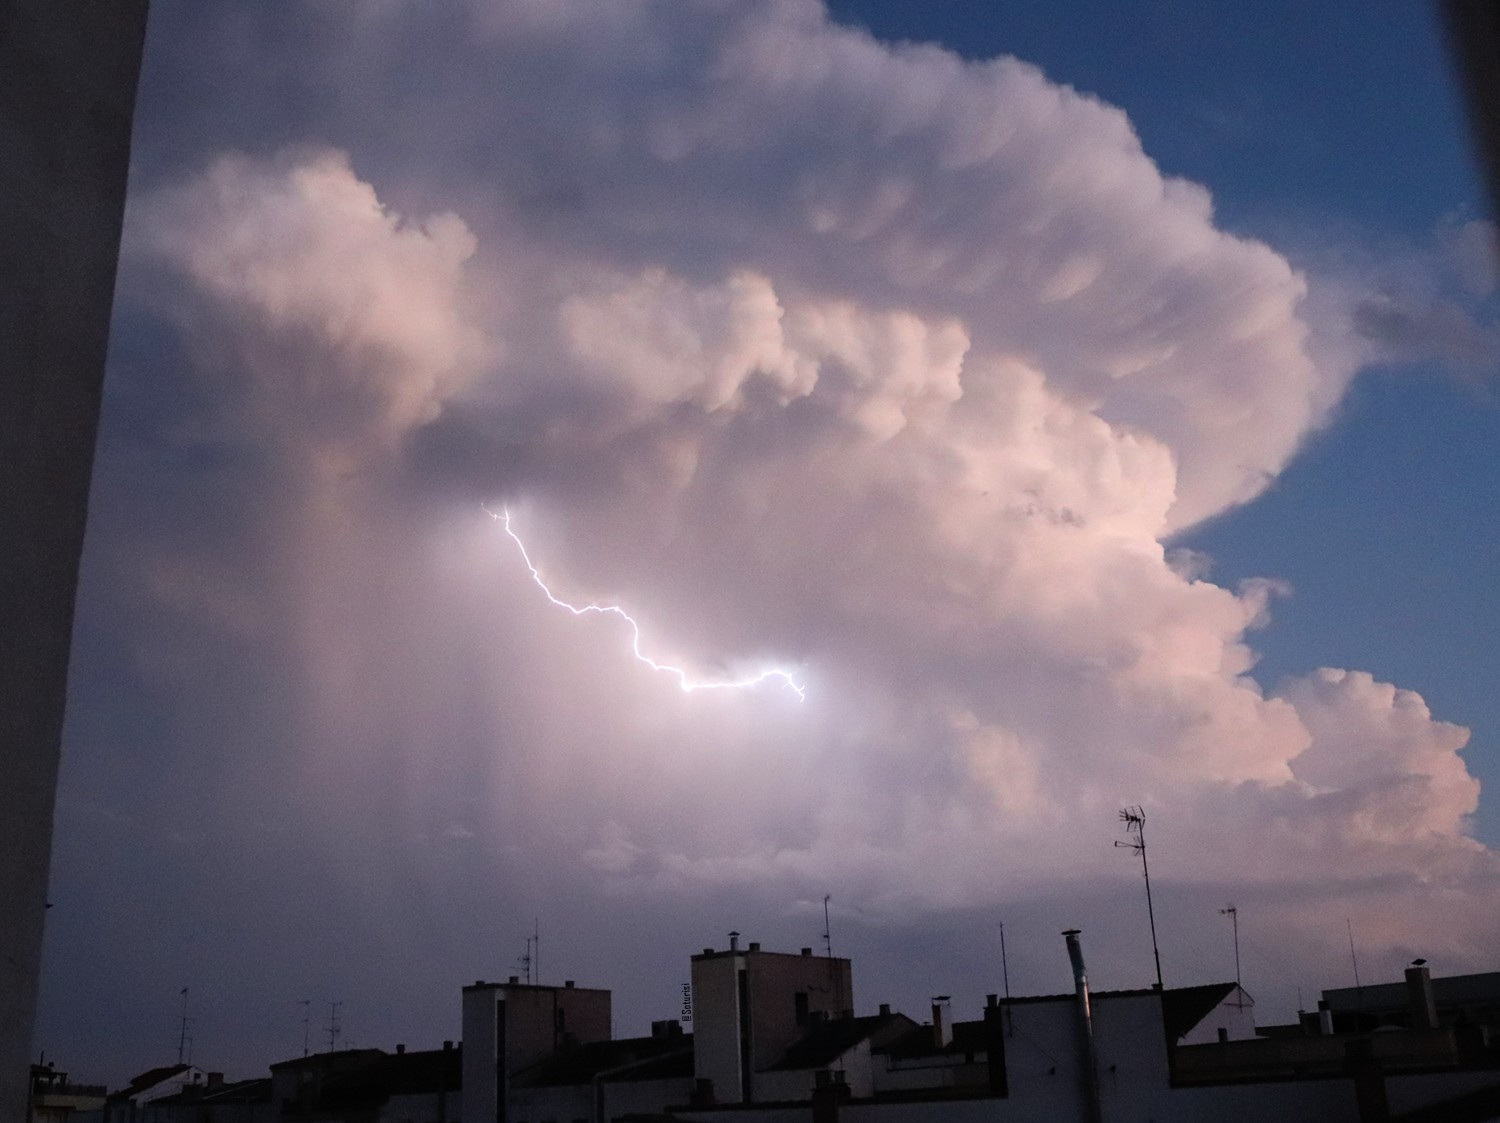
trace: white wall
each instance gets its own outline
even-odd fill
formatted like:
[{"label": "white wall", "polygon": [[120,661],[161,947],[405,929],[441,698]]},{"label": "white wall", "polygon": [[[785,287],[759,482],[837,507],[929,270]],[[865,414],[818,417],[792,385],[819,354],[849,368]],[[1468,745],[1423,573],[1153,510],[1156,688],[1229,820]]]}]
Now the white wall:
[{"label": "white wall", "polygon": [[594,1117],[592,1085],[574,1085],[515,1089],[510,1097],[509,1123],[540,1123],[545,1120],[566,1123],[579,1119],[592,1121]]},{"label": "white wall", "polygon": [[1241,990],[1234,991],[1187,1034],[1180,1039],[1179,1043],[1185,1045],[1210,1044],[1218,1042],[1218,1029],[1225,1028],[1229,1040],[1251,1040],[1256,1038],[1253,1000]]},{"label": "white wall", "polygon": [[496,1006],[500,991],[494,986],[476,986],[463,990],[462,1027],[462,1085],[464,1092],[461,1119],[463,1123],[495,1123],[498,1091]]},{"label": "white wall", "polygon": [[1388,1100],[1392,1115],[1397,1115],[1449,1099],[1466,1093],[1500,1085],[1500,1072],[1486,1071],[1416,1074],[1387,1077],[1386,1084]]},{"label": "white wall", "polygon": [[0,381],[0,517],[8,547],[0,552],[0,719],[4,724],[5,777],[0,787],[0,1120],[22,1119],[26,1109],[71,631],[126,184],[133,107],[146,18],[146,0],[81,5],[50,0],[5,0],[0,50],[0,321],[5,366]]},{"label": "white wall", "polygon": [[[816,1082],[815,1069],[798,1069],[784,1071],[774,1070],[758,1073],[753,1077],[755,1101],[768,1103],[810,1099]],[[874,1084],[869,1040],[858,1043],[823,1067],[832,1070],[841,1070],[850,1095],[856,1098],[867,1098],[873,1094]]]},{"label": "white wall", "polygon": [[440,1098],[437,1092],[391,1096],[381,1109],[377,1117],[378,1123],[454,1123],[462,1119],[461,1108],[461,1091],[448,1091],[440,1113]]},{"label": "white wall", "polygon": [[624,1114],[658,1112],[665,1106],[685,1104],[689,1102],[693,1085],[692,1079],[684,1077],[669,1080],[629,1081],[605,1085],[605,1118],[597,1123],[607,1123]]},{"label": "white wall", "polygon": [[696,1078],[712,1080],[716,1103],[739,1103],[742,1099],[738,989],[737,974],[744,964],[743,956],[721,955],[710,958],[694,958],[692,962],[692,984],[694,1000],[694,1061]]}]

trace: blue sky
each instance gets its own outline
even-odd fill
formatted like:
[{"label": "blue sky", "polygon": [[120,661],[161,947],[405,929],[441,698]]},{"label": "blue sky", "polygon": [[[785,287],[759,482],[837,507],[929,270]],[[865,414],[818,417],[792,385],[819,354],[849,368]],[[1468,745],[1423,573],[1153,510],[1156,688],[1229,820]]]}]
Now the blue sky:
[{"label": "blue sky", "polygon": [[[1009,52],[1041,66],[1050,77],[1123,107],[1161,170],[1208,185],[1220,224],[1316,262],[1331,242],[1378,245],[1422,244],[1442,223],[1487,217],[1487,203],[1434,4],[1325,2],[1216,6],[1189,2],[973,4],[941,0],[915,5],[892,0],[832,0],[833,14],[889,40],[934,40],[975,59]],[[1250,577],[1278,577],[1290,583],[1294,595],[1273,605],[1273,624],[1253,636],[1264,686],[1317,666],[1358,666],[1423,694],[1439,718],[1470,726],[1469,766],[1489,786],[1500,787],[1500,491],[1500,410],[1492,381],[1462,381],[1431,363],[1405,363],[1365,371],[1333,418],[1262,497],[1179,539],[1214,558],[1213,579],[1231,584]],[[1490,843],[1500,842],[1500,800],[1482,799],[1474,828]]]}]

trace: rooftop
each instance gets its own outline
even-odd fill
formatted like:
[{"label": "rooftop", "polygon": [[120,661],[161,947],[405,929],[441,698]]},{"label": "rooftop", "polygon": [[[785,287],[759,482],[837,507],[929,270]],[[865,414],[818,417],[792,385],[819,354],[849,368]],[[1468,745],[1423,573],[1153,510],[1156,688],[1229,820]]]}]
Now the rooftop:
[{"label": "rooftop", "polygon": [[668,1035],[601,1041],[575,1045],[516,1074],[515,1081],[518,1086],[565,1086],[582,1084],[604,1076],[613,1081],[633,1081],[691,1077],[693,1073],[692,1035],[675,1033]]},{"label": "rooftop", "polygon": [[804,1036],[790,1046],[772,1069],[779,1070],[799,1070],[825,1067],[861,1042],[870,1039],[873,1045],[901,1036],[909,1030],[919,1028],[913,1020],[899,1012],[881,1015],[830,1019],[815,1023]]}]

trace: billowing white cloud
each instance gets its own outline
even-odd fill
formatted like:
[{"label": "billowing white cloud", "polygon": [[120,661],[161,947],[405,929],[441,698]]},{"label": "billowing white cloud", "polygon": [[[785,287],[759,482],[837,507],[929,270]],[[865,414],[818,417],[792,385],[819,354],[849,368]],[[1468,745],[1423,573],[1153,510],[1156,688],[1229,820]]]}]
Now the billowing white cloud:
[{"label": "billowing white cloud", "polygon": [[[1175,532],[1256,497],[1339,399],[1360,346],[1307,348],[1349,326],[1309,323],[1308,282],[1270,247],[1217,230],[1206,189],[1160,175],[1122,114],[1011,58],[972,64],[930,47],[891,47],[830,23],[812,0],[754,4],[512,2],[478,3],[457,44],[471,68],[435,76],[431,121],[385,115],[366,149],[215,156],[135,203],[131,244],[211,401],[186,413],[210,434],[334,464],[339,486],[299,484],[268,468],[209,563],[233,569],[244,537],[283,538],[259,563],[285,595],[280,623],[236,633],[291,666],[304,684],[295,732],[304,783],[341,794],[349,822],[389,816],[413,835],[482,848],[495,869],[525,848],[568,893],[660,893],[684,910],[717,888],[792,900],[832,883],[868,917],[890,917],[1120,879],[1114,810],[1139,801],[1201,884],[1259,887],[1293,931],[1316,894],[1386,909],[1495,879],[1496,857],[1466,834],[1478,789],[1460,757],[1467,731],[1434,719],[1420,698],[1356,671],[1320,669],[1266,694],[1253,678],[1252,631],[1268,623],[1273,580],[1224,589],[1167,544]],[[512,504],[518,530],[559,596],[627,603],[662,658],[706,669],[770,660],[800,666],[809,692],[687,695],[634,660],[616,619],[575,619],[542,597],[476,495]],[[179,705],[257,713],[230,685]],[[1455,956],[1493,919],[1454,906]],[[1388,947],[1417,937],[1414,917],[1379,929]],[[398,216],[368,157],[421,222]],[[353,36],[364,53],[388,31],[368,20]],[[357,118],[363,99],[352,92],[330,120]],[[221,619],[205,611],[198,643],[213,644]]]},{"label": "billowing white cloud", "polygon": [[[344,154],[328,150],[291,154],[267,163],[229,154],[186,182],[140,201],[132,208],[132,241],[140,253],[160,258],[192,287],[188,298],[178,289],[161,302],[198,351],[200,371],[222,380],[240,424],[262,439],[274,431],[356,458],[371,445],[383,447],[438,414],[442,403],[462,386],[485,353],[485,341],[464,320],[461,283],[464,264],[475,252],[475,240],[461,219],[445,211],[412,226],[382,206],[372,186],[355,177]],[[200,316],[194,297],[212,302],[213,316]]]}]

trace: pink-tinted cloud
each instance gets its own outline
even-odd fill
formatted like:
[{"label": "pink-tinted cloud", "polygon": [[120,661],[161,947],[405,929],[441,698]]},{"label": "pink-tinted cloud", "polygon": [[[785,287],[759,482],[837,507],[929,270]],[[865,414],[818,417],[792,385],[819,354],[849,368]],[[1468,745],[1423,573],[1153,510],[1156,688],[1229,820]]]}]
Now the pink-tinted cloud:
[{"label": "pink-tinted cloud", "polygon": [[[489,63],[484,79],[434,78],[441,122],[401,120],[381,157],[406,218],[355,150],[221,155],[136,201],[130,238],[142,294],[165,313],[208,397],[190,416],[206,440],[271,450],[224,518],[249,530],[176,553],[171,539],[154,546],[161,601],[197,618],[202,644],[229,630],[293,668],[297,781],[325,794],[336,822],[396,824],[402,837],[475,848],[496,869],[524,852],[568,893],[646,895],[685,910],[717,890],[792,901],[837,883],[847,906],[879,920],[1121,880],[1114,810],[1144,803],[1181,882],[1256,889],[1292,935],[1316,945],[1315,910],[1340,900],[1389,948],[1419,940],[1440,913],[1457,957],[1481,947],[1494,918],[1460,903],[1496,877],[1496,856],[1466,834],[1478,787],[1462,763],[1466,731],[1433,718],[1420,698],[1356,671],[1318,669],[1267,694],[1252,677],[1254,629],[1269,626],[1274,580],[1225,589],[1167,548],[1173,533],[1256,497],[1339,399],[1363,346],[1346,323],[1316,322],[1307,282],[1274,249],[1218,230],[1206,189],[1160,175],[1122,113],[1009,58],[978,65],[928,47],[890,47],[829,23],[817,4],[548,3],[476,3],[463,46]],[[807,702],[763,689],[689,696],[632,659],[619,619],[573,617],[545,599],[479,496],[509,503],[517,531],[560,598],[625,604],[664,660],[712,672],[765,659],[801,667]],[[262,702],[227,687],[182,697],[182,708],[263,721]],[[273,595],[250,610],[233,575],[250,562]],[[397,33],[373,18],[351,32],[351,58]],[[362,884],[377,901],[401,876],[387,864]]]}]

